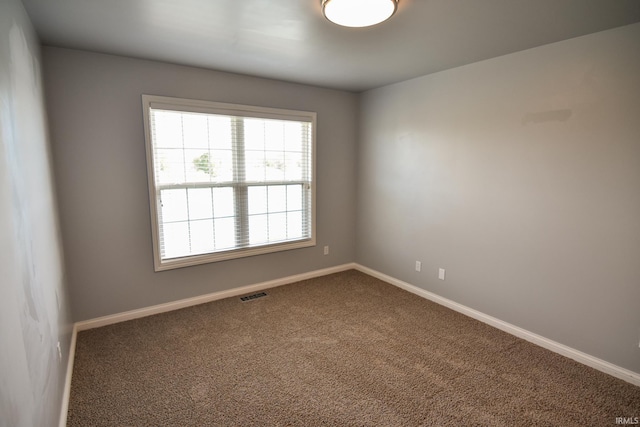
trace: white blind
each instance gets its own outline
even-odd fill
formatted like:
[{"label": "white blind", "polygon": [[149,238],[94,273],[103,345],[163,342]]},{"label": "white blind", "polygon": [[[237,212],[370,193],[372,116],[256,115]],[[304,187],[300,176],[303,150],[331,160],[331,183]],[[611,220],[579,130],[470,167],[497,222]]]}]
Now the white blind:
[{"label": "white blind", "polygon": [[228,108],[203,105],[174,105],[161,102],[148,102],[148,124],[150,136],[158,244],[160,261],[274,245],[311,239],[313,231],[312,198],[313,180],[313,119],[304,115],[290,117],[275,110]]}]

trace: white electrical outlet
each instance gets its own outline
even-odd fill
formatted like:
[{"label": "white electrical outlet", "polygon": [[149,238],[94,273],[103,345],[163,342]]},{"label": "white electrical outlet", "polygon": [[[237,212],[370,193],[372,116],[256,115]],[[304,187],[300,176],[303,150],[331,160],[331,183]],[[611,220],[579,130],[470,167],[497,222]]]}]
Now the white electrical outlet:
[{"label": "white electrical outlet", "polygon": [[324,255],[328,255],[329,253],[329,246],[324,246]]},{"label": "white electrical outlet", "polygon": [[421,261],[416,261],[415,264],[415,271],[420,272],[421,270]]},{"label": "white electrical outlet", "polygon": [[441,280],[445,280],[445,269],[441,268],[439,268],[438,277]]}]

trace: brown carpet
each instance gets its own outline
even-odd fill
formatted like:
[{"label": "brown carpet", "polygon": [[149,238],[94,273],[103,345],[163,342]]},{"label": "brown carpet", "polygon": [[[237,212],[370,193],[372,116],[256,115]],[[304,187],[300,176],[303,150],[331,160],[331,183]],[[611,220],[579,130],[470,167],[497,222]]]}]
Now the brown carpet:
[{"label": "brown carpet", "polygon": [[246,303],[232,298],[83,332],[78,335],[68,420],[68,426],[530,426],[615,426],[617,417],[640,417],[640,388],[602,373],[356,271],[349,271],[267,290],[269,296]]}]

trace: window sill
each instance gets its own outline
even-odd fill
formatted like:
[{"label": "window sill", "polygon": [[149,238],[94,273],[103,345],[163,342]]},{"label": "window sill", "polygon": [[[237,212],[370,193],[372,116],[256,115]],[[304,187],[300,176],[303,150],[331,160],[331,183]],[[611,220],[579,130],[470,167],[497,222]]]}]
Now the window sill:
[{"label": "window sill", "polygon": [[198,265],[253,256],[284,251],[309,247],[312,247],[316,245],[315,239],[305,239],[305,240],[260,246],[248,248],[237,249],[213,253],[161,260],[157,257],[154,267],[156,272]]}]

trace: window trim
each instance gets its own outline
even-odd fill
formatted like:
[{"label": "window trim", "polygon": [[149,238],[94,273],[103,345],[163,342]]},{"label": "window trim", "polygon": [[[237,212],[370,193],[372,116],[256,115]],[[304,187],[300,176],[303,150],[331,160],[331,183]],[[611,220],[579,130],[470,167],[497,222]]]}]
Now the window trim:
[{"label": "window trim", "polygon": [[[155,272],[215,262],[302,248],[316,246],[316,127],[317,113],[312,112],[206,101],[142,94],[142,102],[146,156],[147,178],[148,184],[154,266]],[[238,248],[229,250],[162,260],[160,248],[160,228],[158,222],[158,190],[155,180],[155,162],[151,137],[150,111],[152,107],[179,111],[235,115],[239,116],[272,119],[284,119],[302,121],[312,123],[310,155],[311,159],[311,206],[310,210],[311,222],[311,237],[290,242],[273,243],[247,248]]]}]

